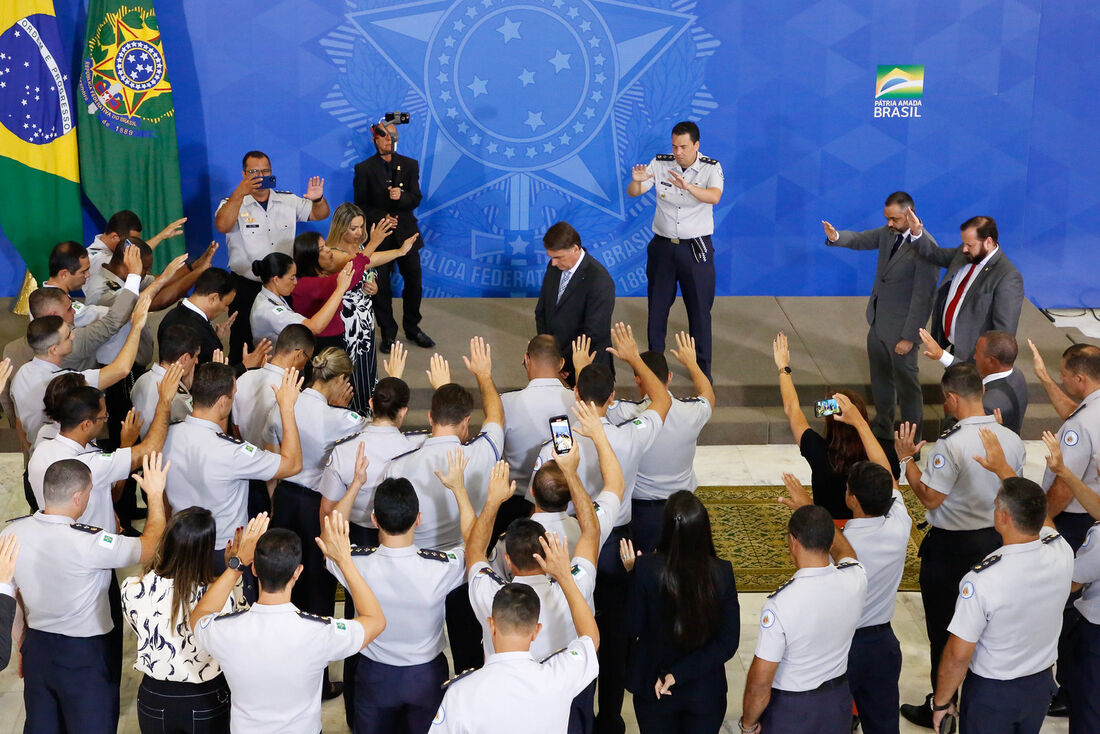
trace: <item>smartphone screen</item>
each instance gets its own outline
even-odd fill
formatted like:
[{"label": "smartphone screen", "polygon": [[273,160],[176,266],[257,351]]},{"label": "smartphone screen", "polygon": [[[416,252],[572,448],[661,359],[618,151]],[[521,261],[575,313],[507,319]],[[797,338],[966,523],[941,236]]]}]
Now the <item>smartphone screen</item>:
[{"label": "smartphone screen", "polygon": [[559,415],[549,419],[549,423],[555,452],[559,454],[564,454],[571,451],[573,444],[573,439],[567,415]]},{"label": "smartphone screen", "polygon": [[260,182],[260,189],[274,189],[276,182],[276,177],[273,175],[261,177]]},{"label": "smartphone screen", "polygon": [[819,400],[815,405],[815,416],[820,418],[837,414],[841,411],[840,410],[837,400],[833,399]]}]

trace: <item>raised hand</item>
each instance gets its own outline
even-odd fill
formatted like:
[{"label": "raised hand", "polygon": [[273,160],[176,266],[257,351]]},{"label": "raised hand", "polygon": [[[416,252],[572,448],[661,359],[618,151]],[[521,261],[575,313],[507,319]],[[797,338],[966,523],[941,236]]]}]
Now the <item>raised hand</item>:
[{"label": "raised hand", "polygon": [[419,233],[415,233],[404,240],[399,250],[402,255],[409,253],[419,236]]},{"label": "raised hand", "polygon": [[910,205],[905,212],[905,219],[910,232],[911,237],[917,237],[921,235],[923,230],[922,222],[915,213],[914,209]]},{"label": "raised hand", "polygon": [[790,365],[790,355],[789,351],[788,338],[783,332],[779,332],[773,341],[773,359],[777,368],[782,369]]},{"label": "raised hand", "polygon": [[388,376],[399,379],[401,379],[405,369],[407,357],[407,351],[402,342],[398,341],[394,341],[390,353],[383,361],[383,367]]},{"label": "raised hand", "polygon": [[11,584],[14,578],[16,563],[20,547],[18,536],[11,534],[0,538],[0,584]]},{"label": "raised hand", "polygon": [[280,408],[293,408],[299,396],[303,381],[297,369],[290,367],[284,370],[281,382],[278,386],[271,386],[275,393],[276,401]]},{"label": "raised hand", "polygon": [[689,186],[683,176],[674,170],[669,170],[669,181],[677,188],[684,190]]},{"label": "raised hand", "polygon": [[128,412],[121,426],[119,446],[122,448],[126,448],[134,446],[140,436],[140,430],[143,424],[143,419],[141,413],[135,408],[131,408]]},{"label": "raised hand", "polygon": [[487,502],[494,502],[499,505],[511,497],[514,493],[516,485],[515,481],[509,481],[510,473],[510,468],[506,461],[501,460],[495,463],[491,469],[488,490],[488,497]]},{"label": "raised hand", "polygon": [[335,393],[330,400],[329,404],[336,407],[346,408],[349,405],[354,394],[354,390],[353,386],[346,375],[341,375],[338,377],[339,383]]},{"label": "raised hand", "polygon": [[1036,376],[1041,380],[1045,381],[1050,379],[1045,363],[1038,349],[1029,337],[1027,343],[1032,353],[1034,369]]},{"label": "raised hand", "polygon": [[1002,446],[993,430],[986,428],[980,428],[979,433],[986,455],[974,455],[975,461],[985,469],[1000,476],[1006,472],[1013,473],[1008,464]]},{"label": "raised hand", "polygon": [[836,393],[831,397],[838,402],[839,412],[833,416],[836,421],[850,425],[859,425],[866,422],[861,413],[855,407],[849,398],[842,393]]},{"label": "raised hand", "polygon": [[165,374],[158,386],[158,401],[164,403],[170,403],[178,392],[178,390],[184,371],[182,364],[178,361],[171,365],[166,369]]},{"label": "raised hand", "polygon": [[670,350],[672,354],[680,363],[686,367],[690,367],[697,364],[697,352],[695,339],[686,332],[680,331],[675,336],[676,348]]},{"label": "raised hand", "polygon": [[247,171],[242,171],[242,180],[231,195],[230,198],[241,199],[247,195],[251,195],[260,190],[260,185],[263,177],[258,174],[251,174]]},{"label": "raised hand", "polygon": [[559,454],[551,442],[551,454],[552,458],[564,474],[571,476],[577,476],[581,453],[581,447],[579,442],[574,440],[571,450],[564,454]]},{"label": "raised hand", "polygon": [[560,583],[563,580],[571,575],[571,565],[568,546],[565,539],[556,532],[551,532],[539,537],[543,552],[532,554],[544,572]]},{"label": "raised hand", "polygon": [[[247,343],[242,345],[242,363],[246,369],[250,369],[262,367],[266,363],[272,348],[272,344],[269,339],[265,338],[259,342],[254,350],[250,352]],[[238,312],[233,315],[236,316]]]},{"label": "raised hand", "polygon": [[838,232],[832,224],[827,221],[822,220],[823,229],[826,236],[830,241],[835,242],[840,238]]},{"label": "raised hand", "polygon": [[431,386],[435,389],[451,382],[449,363],[439,353],[434,353],[430,359],[429,368],[426,372]]},{"label": "raised hand", "polygon": [[341,293],[345,293],[351,286],[354,275],[354,268],[351,262],[348,262],[340,271],[337,276],[336,286],[336,290]]},{"label": "raised hand", "polygon": [[631,328],[629,325],[619,322],[613,326],[611,331],[612,347],[606,348],[612,355],[630,364],[640,360],[640,353]]},{"label": "raised hand", "polygon": [[371,225],[367,246],[372,249],[377,248],[386,239],[396,226],[396,220],[385,217]]},{"label": "raised hand", "polygon": [[230,332],[232,325],[238,317],[241,311],[236,311],[232,313],[218,324],[214,326],[216,334],[220,340],[224,340]]},{"label": "raised hand", "polygon": [[1045,458],[1047,466],[1053,474],[1058,475],[1065,470],[1065,466],[1063,462],[1063,456],[1060,447],[1060,441],[1056,435],[1049,431],[1044,431],[1042,435],[1042,440],[1046,447],[1048,453]]},{"label": "raised hand", "polygon": [[365,443],[361,440],[357,447],[356,457],[353,475],[353,482],[361,486],[366,482],[367,477],[367,473],[370,463],[368,458],[365,454]]},{"label": "raised hand", "polygon": [[183,224],[187,222],[187,217],[183,217],[172,222],[159,232],[153,239],[158,243],[171,238],[179,236],[183,234]]},{"label": "raised hand", "polygon": [[124,248],[123,257],[123,265],[126,272],[126,276],[133,275],[142,276],[144,272],[144,267],[141,255],[140,249],[137,245],[127,244],[126,239],[118,245]]},{"label": "raised hand", "polygon": [[655,177],[654,174],[648,172],[646,164],[635,164],[632,169],[632,181],[642,183]]},{"label": "raised hand", "polygon": [[620,538],[619,554],[621,561],[625,569],[628,573],[632,571],[635,564],[636,558],[642,555],[641,551],[636,551],[630,538]]},{"label": "raised hand", "polygon": [[316,543],[324,555],[338,565],[352,561],[351,560],[350,524],[339,511],[333,511],[330,515],[322,518],[322,532],[320,537],[316,538]]},{"label": "raised hand", "polygon": [[601,435],[605,435],[605,430],[601,417],[598,413],[594,402],[577,401],[571,409],[578,420],[579,426],[573,429],[574,433],[595,440]]},{"label": "raised hand", "polygon": [[153,295],[149,288],[138,297],[131,315],[131,321],[132,329],[139,331],[144,328],[150,311]]},{"label": "raised hand", "polygon": [[303,197],[312,202],[316,202],[323,198],[324,178],[317,176],[309,178],[307,189]]},{"label": "raised hand", "polygon": [[210,362],[215,363],[228,365],[228,357],[224,353],[222,349],[216,349],[212,354]]},{"label": "raised hand", "polygon": [[464,475],[465,469],[469,462],[469,458],[459,447],[447,453],[448,463],[448,471],[446,475],[435,469],[435,474],[446,488],[455,494],[465,491],[465,484]]},{"label": "raised hand", "polygon": [[783,473],[782,478],[789,497],[779,497],[777,501],[793,511],[813,503],[801,482],[792,473]]},{"label": "raised hand", "polygon": [[192,270],[206,270],[211,266],[212,260],[219,247],[219,243],[213,240],[201,256],[192,264]]},{"label": "raised hand", "polygon": [[162,501],[167,479],[168,471],[171,465],[170,461],[165,462],[162,452],[151,452],[142,457],[142,474],[132,474],[132,477],[141,489],[145,491],[148,496],[149,503]]},{"label": "raised hand", "polygon": [[943,348],[940,346],[926,329],[921,328],[917,331],[924,346],[923,355],[929,358],[938,361],[942,356],[944,352]]},{"label": "raised hand", "polygon": [[161,285],[169,281],[186,266],[188,255],[185,253],[178,256],[171,261],[157,278]]},{"label": "raised hand", "polygon": [[915,423],[903,422],[895,433],[895,450],[899,459],[915,456],[927,442],[923,440],[916,444],[917,432],[917,427]]},{"label": "raised hand", "polygon": [[254,559],[255,549],[258,541],[267,530],[270,520],[267,512],[261,512],[250,520],[241,535],[239,541],[234,543],[235,549],[235,554],[245,566],[251,565]]},{"label": "raised hand", "polygon": [[464,356],[463,359],[466,367],[475,377],[482,379],[491,377],[492,364],[491,357],[491,347],[481,336],[475,336],[470,341],[470,353],[469,357]]},{"label": "raised hand", "polygon": [[572,341],[572,358],[574,369],[574,374],[579,374],[582,370],[593,362],[595,357],[595,353],[591,351],[591,340],[589,336],[582,334]]}]

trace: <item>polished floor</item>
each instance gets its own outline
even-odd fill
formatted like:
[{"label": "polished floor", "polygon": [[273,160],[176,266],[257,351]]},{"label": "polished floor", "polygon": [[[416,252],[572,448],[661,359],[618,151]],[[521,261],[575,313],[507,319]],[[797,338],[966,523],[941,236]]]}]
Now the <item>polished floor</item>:
[{"label": "polished floor", "polygon": [[[809,483],[808,467],[793,446],[749,446],[706,446],[699,449],[696,460],[697,473],[701,484],[752,485],[773,485],[781,483],[781,473],[789,471]],[[915,593],[899,593],[893,626],[900,641],[905,662],[900,686],[902,701],[917,702],[927,693],[928,677],[927,644],[919,595]],[[729,704],[723,732],[736,732],[745,675],[753,657],[759,614],[765,598],[765,594],[742,594],[741,599],[741,641],[737,653],[726,665],[729,688]],[[26,513],[22,492],[22,458],[16,454],[0,454],[0,513],[0,517],[9,519]],[[0,674],[0,734],[23,731],[22,683],[14,665]],[[130,668],[124,675],[121,695],[123,712],[119,732],[138,733],[135,699],[140,676]],[[340,702],[325,703],[323,710],[324,732],[347,732]],[[1040,442],[1029,441],[1026,476],[1035,479],[1041,477],[1044,453]],[[1042,731],[1051,734],[1069,731],[1066,719],[1048,719]],[[624,710],[628,732],[637,732],[629,695]],[[128,634],[126,656],[133,658],[134,638]],[[925,732],[929,730],[911,727],[902,721],[901,732]]]}]

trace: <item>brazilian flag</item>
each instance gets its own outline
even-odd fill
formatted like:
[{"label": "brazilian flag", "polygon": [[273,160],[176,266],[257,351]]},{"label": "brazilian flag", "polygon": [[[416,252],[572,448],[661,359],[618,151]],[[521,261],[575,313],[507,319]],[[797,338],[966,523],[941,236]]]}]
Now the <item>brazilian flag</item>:
[{"label": "brazilian flag", "polygon": [[68,73],[70,67],[63,53],[52,0],[0,0],[0,227],[19,252],[33,276],[46,280],[49,251],[58,241],[82,239],[75,104]]},{"label": "brazilian flag", "polygon": [[[152,0],[89,0],[80,83],[81,102],[78,113],[81,170],[86,195],[105,218],[124,208],[139,214],[145,233],[156,233],[182,216],[180,173],[172,91],[159,27]],[[165,241],[154,253],[157,271],[185,250],[182,238]]]}]

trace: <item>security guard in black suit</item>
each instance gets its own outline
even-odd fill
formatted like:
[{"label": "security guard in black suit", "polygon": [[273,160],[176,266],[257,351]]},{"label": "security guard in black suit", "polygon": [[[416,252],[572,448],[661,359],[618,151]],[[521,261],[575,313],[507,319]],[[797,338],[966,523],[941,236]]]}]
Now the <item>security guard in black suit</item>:
[{"label": "security guard in black suit", "polygon": [[[414,211],[419,205],[422,197],[419,185],[419,166],[416,160],[394,152],[400,135],[394,123],[381,122],[372,126],[373,140],[378,153],[356,164],[353,183],[354,201],[365,213],[367,227],[386,217],[395,220],[396,226],[378,250],[398,249],[407,238],[419,232]],[[378,292],[373,297],[376,318],[383,336],[378,350],[388,355],[397,335],[398,327],[393,315],[391,276],[396,263],[404,280],[403,297],[403,328],[409,340],[424,348],[434,347],[435,342],[420,329],[422,288],[422,275],[419,250],[422,246],[422,238],[418,238],[411,252],[379,267]]]}]

